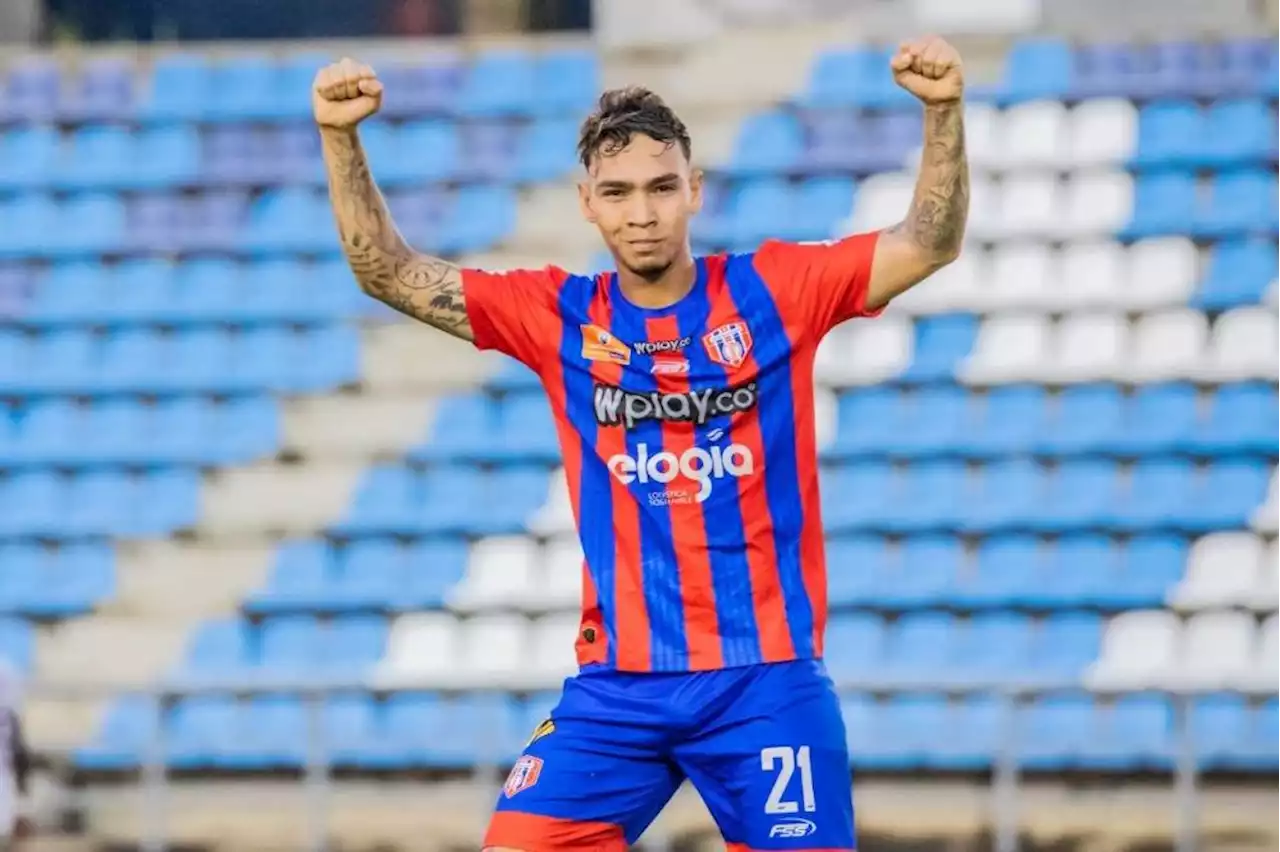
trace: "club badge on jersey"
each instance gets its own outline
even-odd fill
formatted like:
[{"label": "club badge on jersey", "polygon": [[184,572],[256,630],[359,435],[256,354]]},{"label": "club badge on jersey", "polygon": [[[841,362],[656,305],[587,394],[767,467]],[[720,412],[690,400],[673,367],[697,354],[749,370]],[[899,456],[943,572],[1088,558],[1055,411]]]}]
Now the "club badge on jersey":
[{"label": "club badge on jersey", "polygon": [[541,773],[543,761],[539,758],[528,755],[523,755],[514,764],[503,786],[503,791],[507,798],[511,798],[536,784]]},{"label": "club badge on jersey", "polygon": [[703,336],[702,340],[709,357],[717,363],[736,369],[744,363],[752,348],[753,343],[751,333],[744,322],[731,322],[714,329]]}]

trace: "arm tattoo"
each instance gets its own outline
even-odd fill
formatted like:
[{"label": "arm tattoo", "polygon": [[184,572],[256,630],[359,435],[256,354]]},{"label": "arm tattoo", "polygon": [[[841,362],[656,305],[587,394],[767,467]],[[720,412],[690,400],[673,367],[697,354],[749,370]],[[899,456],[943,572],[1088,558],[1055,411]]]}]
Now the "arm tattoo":
[{"label": "arm tattoo", "polygon": [[460,338],[470,340],[472,333],[462,293],[462,275],[458,266],[443,259],[420,254],[412,250],[393,223],[385,201],[373,180],[365,153],[355,132],[322,131],[323,150],[327,168],[330,198],[343,248],[354,275],[364,292],[401,312]]},{"label": "arm tattoo", "polygon": [[921,166],[910,209],[905,220],[887,230],[906,236],[933,264],[940,266],[958,255],[963,240],[969,205],[969,175],[964,138],[962,102],[927,106],[925,112],[925,135]]}]

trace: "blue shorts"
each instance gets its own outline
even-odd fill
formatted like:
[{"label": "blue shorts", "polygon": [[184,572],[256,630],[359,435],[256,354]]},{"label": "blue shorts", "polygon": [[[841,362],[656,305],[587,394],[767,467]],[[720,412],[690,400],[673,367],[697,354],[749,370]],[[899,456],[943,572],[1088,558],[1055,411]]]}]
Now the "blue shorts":
[{"label": "blue shorts", "polygon": [[554,850],[624,850],[639,838],[687,777],[700,794],[732,852],[752,850],[851,850],[855,848],[850,768],[843,721],[833,685],[821,661],[807,660],[689,673],[628,673],[590,670],[567,680],[560,703],[537,730],[505,782],[483,845],[539,852]]}]

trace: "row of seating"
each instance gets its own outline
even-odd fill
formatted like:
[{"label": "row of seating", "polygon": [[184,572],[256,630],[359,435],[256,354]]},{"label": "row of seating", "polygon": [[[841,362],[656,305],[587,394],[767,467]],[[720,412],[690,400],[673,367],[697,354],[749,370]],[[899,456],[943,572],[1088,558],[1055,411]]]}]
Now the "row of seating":
[{"label": "row of seating", "polygon": [[193,527],[199,517],[200,477],[194,469],[168,468],[148,473],[96,472],[73,477],[65,477],[46,471],[19,473],[0,479],[0,538],[35,538],[57,540],[108,536],[141,537],[169,534],[176,530]]},{"label": "row of seating", "polygon": [[[175,52],[156,57],[149,69],[136,62],[106,58],[85,61],[75,72],[66,71],[51,57],[30,57],[14,62],[0,85],[0,120],[17,121],[77,120],[202,121],[270,121],[309,117],[309,95],[316,71],[338,57],[317,53],[298,53],[275,61],[263,55],[237,56],[215,63],[201,53]],[[593,51],[570,49],[548,50],[535,53],[506,49],[484,51],[466,59],[456,55],[433,56],[429,63],[374,62],[386,87],[385,109],[393,114],[452,113],[475,116],[577,113],[590,105],[598,90],[599,63]]]},{"label": "row of seating", "polygon": [[[310,745],[310,713],[318,712],[321,752],[332,765],[380,771],[468,766],[481,762],[512,763],[532,730],[553,711],[557,695],[537,692],[525,699],[488,695],[449,697],[431,693],[394,693],[383,700],[361,693],[346,693],[322,700],[318,707],[282,694],[240,701],[219,697],[187,698],[161,717],[145,699],[117,703],[92,744],[75,751],[75,765],[87,770],[109,771],[136,768],[157,740],[156,720],[164,718],[164,747],[169,767],[253,770],[304,766]],[[844,693],[841,702],[854,770],[901,769],[983,770],[992,767],[1012,744],[1016,761],[1026,769],[1172,769],[1182,736],[1169,699],[1154,695],[1136,695],[1108,702],[1074,694],[1050,695],[1010,707],[993,695],[954,699],[924,691],[883,700],[864,693]],[[1191,700],[1188,728],[1199,769],[1269,771],[1275,766],[1276,702],[1252,704],[1237,696],[1216,693]]]},{"label": "row of seating", "polygon": [[158,466],[169,465],[214,465],[244,463],[273,454],[280,444],[281,426],[279,406],[273,397],[252,395],[217,403],[202,397],[177,397],[150,405],[130,399],[114,400],[83,408],[62,400],[39,403],[20,410],[17,416],[0,405],[0,467],[13,468],[28,466],[81,467],[100,465]]},{"label": "row of seating", "polygon": [[1202,688],[1248,688],[1275,692],[1280,646],[1277,637],[1278,617],[1273,613],[1258,630],[1253,615],[1228,611],[1204,611],[1184,622],[1168,610],[1137,610],[1120,614],[1109,624],[1101,653],[1086,675],[1086,682],[1096,687],[1130,689],[1158,685],[1178,685]]},{"label": "row of seating", "polygon": [[[293,253],[337,254],[338,246],[333,215],[325,196],[315,191],[294,189],[262,194],[247,208],[243,196],[218,194],[186,221],[169,221],[160,217],[169,202],[136,202],[132,215],[124,199],[110,194],[85,194],[58,204],[47,195],[31,194],[0,202],[0,217],[14,225],[0,233],[0,259],[62,258],[133,253],[159,248],[192,251],[226,251],[247,254]],[[472,185],[458,190],[451,199],[448,218],[432,228],[433,223],[408,216],[404,231],[427,249],[453,253],[476,251],[494,244],[514,228],[515,197],[510,188],[493,185]]]},{"label": "row of seating", "polygon": [[[992,87],[974,87],[973,97],[989,97],[1003,103],[1016,103],[1044,98],[1071,99],[1105,96],[1139,98],[1232,96],[1250,94],[1277,96],[1277,47],[1274,39],[1253,39],[1204,42],[1176,41],[1140,46],[1119,42],[1074,45],[1061,38],[1021,39],[1008,52],[1000,81]],[[882,109],[908,102],[910,96],[896,88],[886,70],[893,48],[860,47],[832,49],[820,54],[812,65],[807,87],[796,99],[806,106],[856,105]]]},{"label": "row of seating", "polygon": [[46,618],[62,618],[88,613],[98,604],[109,599],[115,592],[115,555],[111,546],[103,543],[86,543],[65,545],[55,550],[49,550],[37,544],[18,543],[0,544],[0,613]]},{"label": "row of seating", "polygon": [[65,330],[34,337],[0,329],[0,394],[30,396],[53,394],[182,393],[240,393],[264,391],[312,392],[330,389],[355,381],[359,374],[359,336],[353,327],[328,324],[299,331],[275,327],[253,328],[234,335],[220,330],[202,329],[167,335],[141,328],[104,336],[81,330]]},{"label": "row of seating", "polygon": [[234,325],[267,324],[316,324],[333,322],[350,317],[386,317],[380,302],[366,297],[353,279],[346,260],[336,259],[309,264],[295,259],[275,259],[240,265],[225,259],[201,259],[173,265],[154,260],[130,260],[112,266],[74,261],[58,264],[41,273],[34,267],[0,266],[0,287],[22,292],[23,298],[13,311],[11,322],[36,329],[63,325],[102,326],[144,325],[177,326],[201,324]]},{"label": "row of seating", "polygon": [[[9,164],[0,164],[0,191],[46,189],[69,191],[109,189],[135,191],[181,187],[267,185],[286,183],[323,184],[325,176],[318,135],[313,125],[298,123],[265,129],[247,125],[224,125],[200,133],[195,126],[151,128],[135,132],[115,125],[87,126],[65,135],[48,125],[32,125],[0,134],[0,149]],[[564,176],[574,165],[578,127],[575,121],[556,120],[531,123],[492,122],[457,125],[439,120],[394,126],[380,121],[361,126],[361,138],[381,185],[449,181],[544,181]]]},{"label": "row of seating", "polygon": [[285,616],[266,620],[260,627],[238,620],[208,621],[199,626],[189,641],[185,657],[175,675],[188,678],[283,678],[320,675],[357,677],[369,670],[382,658],[388,634],[388,622],[379,616],[353,615],[335,619],[327,623],[300,616]]},{"label": "row of seating", "polygon": [[824,470],[822,485],[823,519],[828,530],[846,532],[876,531],[908,534],[935,531],[987,534],[1022,531],[1055,534],[1092,530],[1135,532],[1161,530],[1195,533],[1244,528],[1264,498],[1274,469],[1258,461],[1224,461],[1200,469],[1180,460],[1145,460],[1128,469],[1104,460],[1069,461],[1051,471],[1023,458],[984,465],[979,472],[969,472],[962,463],[946,461],[920,463],[898,473],[885,462],[856,463]]}]

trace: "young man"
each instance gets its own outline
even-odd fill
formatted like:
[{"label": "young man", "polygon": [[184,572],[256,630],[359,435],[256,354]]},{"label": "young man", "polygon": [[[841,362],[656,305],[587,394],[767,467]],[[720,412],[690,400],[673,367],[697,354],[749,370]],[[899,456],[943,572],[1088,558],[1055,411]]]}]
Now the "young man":
[{"label": "young man", "polygon": [[364,292],[440,330],[517,358],[540,375],[556,418],[570,492],[585,557],[583,615],[576,645],[581,668],[508,777],[484,842],[489,850],[622,850],[639,836],[686,777],[698,788],[731,849],[854,850],[847,742],[835,691],[821,661],[827,596],[812,404],[814,350],[829,329],[850,318],[875,316],[890,300],[958,256],[969,202],[962,124],[962,68],[957,51],[938,37],[903,44],[890,65],[896,81],[925,104],[924,154],[915,196],[903,222],[884,230],[808,246],[769,241],[752,254],[693,257],[688,224],[701,205],[703,184],[684,125],[656,94],[635,88],[606,92],[581,130],[581,213],[597,226],[617,265],[617,273],[584,278],[554,267],[494,274],[414,252],[396,231],[360,146],[355,125],[379,109],[383,88],[371,68],[346,59],[319,72],[312,94],[341,242]]}]

